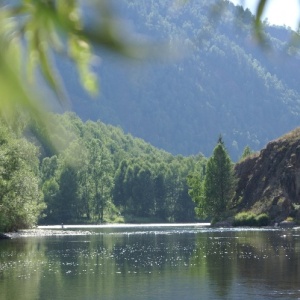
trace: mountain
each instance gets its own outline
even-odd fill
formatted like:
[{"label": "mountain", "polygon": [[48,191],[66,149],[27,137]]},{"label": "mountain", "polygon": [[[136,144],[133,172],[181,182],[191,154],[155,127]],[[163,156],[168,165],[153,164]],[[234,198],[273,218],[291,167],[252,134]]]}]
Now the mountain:
[{"label": "mountain", "polygon": [[295,129],[279,138],[268,143],[267,146],[254,156],[250,157],[235,165],[238,182],[235,199],[239,203],[237,207],[237,211],[250,211],[256,214],[264,213],[268,213],[272,221],[279,222],[283,221],[290,216],[296,220],[300,220],[300,205],[299,201],[300,197],[300,128]]},{"label": "mountain", "polygon": [[[222,134],[232,159],[237,160],[245,146],[249,145],[252,150],[259,150],[271,140],[298,126],[300,118],[299,49],[296,44],[289,44],[294,34],[289,28],[270,26],[265,22],[265,41],[258,45],[253,34],[253,16],[250,11],[227,1],[183,1],[166,0],[162,1],[152,0],[142,1],[121,0],[113,2],[116,11],[124,23],[122,32],[125,38],[158,43],[158,49],[163,52],[159,59],[151,58],[140,61],[127,60],[116,55],[106,53],[102,50],[96,49],[101,61],[95,69],[100,78],[101,93],[97,99],[91,99],[81,88],[71,63],[59,62],[59,67],[72,103],[72,109],[83,119],[100,120],[107,124],[119,126],[125,131],[173,154],[191,155],[201,152],[206,156],[210,155],[219,135]],[[168,50],[162,51],[162,45],[168,45]]]}]

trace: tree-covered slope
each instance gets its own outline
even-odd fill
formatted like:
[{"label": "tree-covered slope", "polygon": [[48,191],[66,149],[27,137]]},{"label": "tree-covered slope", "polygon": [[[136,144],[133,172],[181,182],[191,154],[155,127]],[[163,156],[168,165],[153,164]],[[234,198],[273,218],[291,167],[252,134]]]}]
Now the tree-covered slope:
[{"label": "tree-covered slope", "polygon": [[[256,151],[264,146],[267,142],[299,125],[300,102],[299,73],[299,52],[297,47],[289,45],[292,32],[286,28],[266,26],[265,49],[257,45],[252,33],[253,16],[250,11],[234,5],[227,1],[188,1],[183,4],[173,0],[157,1],[137,1],[124,0],[114,2],[115,8],[128,27],[136,34],[133,36],[143,41],[155,41],[168,46],[169,51],[161,51],[160,59],[149,59],[139,62],[125,59],[105,53],[99,53],[101,60],[96,69],[100,76],[101,94],[97,101],[90,100],[80,88],[70,65],[63,65],[63,73],[72,103],[72,108],[83,119],[101,119],[103,122],[121,126],[124,130],[174,154],[194,154],[200,152],[210,155],[218,135],[222,134],[232,158],[237,159],[247,144]],[[124,39],[129,36],[124,29]]]},{"label": "tree-covered slope", "polygon": [[[29,124],[20,120],[18,130],[19,134],[14,133],[5,123],[0,122],[0,232],[8,231],[31,227],[39,223],[47,224],[76,223],[131,222],[190,222],[195,221],[196,217],[194,209],[195,205],[188,193],[187,178],[188,174],[194,172],[204,164],[206,160],[202,155],[186,157],[180,156],[174,156],[124,132],[119,128],[99,122],[90,121],[84,122],[72,112],[67,114],[48,115],[49,121],[53,124],[51,134],[45,135],[39,124]],[[44,139],[39,139],[32,133],[38,133]],[[49,147],[51,141],[56,141],[55,147]],[[25,129],[26,138],[20,134]]]},{"label": "tree-covered slope", "polygon": [[75,223],[130,222],[137,221],[186,222],[195,220],[194,204],[188,194],[187,175],[197,167],[197,163],[204,162],[205,158],[201,155],[193,157],[174,156],[162,150],[157,149],[144,141],[126,134],[119,128],[93,121],[83,122],[74,114],[52,115],[52,123],[57,124],[49,139],[61,139],[59,153],[45,156],[41,162],[41,187],[47,207],[44,212],[44,217],[41,221],[45,223]]}]

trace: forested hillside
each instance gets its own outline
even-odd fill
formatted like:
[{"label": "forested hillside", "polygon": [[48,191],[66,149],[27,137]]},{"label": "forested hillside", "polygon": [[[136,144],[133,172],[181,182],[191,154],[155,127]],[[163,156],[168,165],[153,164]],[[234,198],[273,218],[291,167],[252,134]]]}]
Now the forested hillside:
[{"label": "forested hillside", "polygon": [[270,140],[294,128],[299,125],[300,102],[299,73],[299,51],[297,45],[289,45],[292,33],[290,29],[265,25],[266,29],[265,47],[258,46],[252,33],[253,29],[252,24],[254,18],[250,11],[234,5],[227,1],[200,1],[160,1],[139,1],[122,0],[113,2],[116,11],[125,23],[124,39],[130,39],[128,31],[134,32],[133,36],[141,41],[158,42],[159,46],[167,44],[169,51],[160,51],[162,57],[138,62],[98,52],[100,59],[96,70],[100,78],[101,94],[96,101],[91,101],[79,87],[71,65],[61,64],[73,110],[83,119],[101,120],[105,123],[121,126],[124,131],[128,132],[172,153],[187,155],[201,152],[208,156],[212,151],[216,136],[222,134],[232,158],[237,159],[247,144],[254,150],[260,149]]},{"label": "forested hillside", "polygon": [[164,151],[158,150],[143,141],[124,134],[122,130],[102,123],[89,121],[84,123],[76,116],[72,114],[55,115],[53,122],[60,125],[52,135],[62,138],[67,137],[72,139],[63,146],[59,154],[43,158],[41,168],[42,188],[47,206],[45,217],[42,222],[52,223],[69,222],[101,222],[106,221],[115,222],[143,220],[144,221],[181,222],[195,220],[194,204],[188,194],[188,189],[186,181],[187,175],[197,167],[197,162],[205,161],[203,156],[185,158],[181,156],[175,157]]},{"label": "forested hillside", "polygon": [[[222,151],[213,150],[224,154],[228,166],[232,167],[229,156],[235,160],[239,158],[244,148],[249,152],[260,149],[268,141],[299,125],[299,50],[296,42],[289,44],[293,32],[287,28],[271,27],[265,24],[265,38],[258,47],[252,33],[253,17],[250,12],[225,1],[153,1],[120,0],[111,2],[124,22],[122,35],[127,44],[134,39],[150,45],[145,48],[133,48],[136,54],[143,56],[148,50],[154,55],[140,61],[122,59],[111,52],[112,48],[121,53],[118,38],[109,40],[107,48],[110,54],[95,48],[98,57],[92,57],[93,66],[101,79],[101,96],[93,101],[81,89],[73,64],[55,57],[75,112],[48,116],[37,102],[30,82],[32,74],[21,81],[17,70],[23,66],[20,59],[15,65],[10,63],[15,57],[15,51],[3,52],[1,59],[3,67],[3,101],[0,129],[0,231],[28,227],[38,222],[49,223],[80,223],[152,221],[167,222],[193,221],[195,217],[195,205],[188,193],[187,178],[198,188],[199,180],[205,191],[216,191],[204,188],[210,184],[207,166],[216,160],[204,158],[211,154],[218,136],[222,137]],[[47,44],[55,36],[50,25],[58,21],[49,19],[50,37],[39,29],[39,10],[34,10],[32,22],[28,24],[28,70],[37,63],[51,90],[64,103],[64,93],[59,87],[58,74],[51,67],[47,58],[59,43]],[[66,50],[77,66],[83,86],[92,93],[95,75],[89,72],[91,53],[81,35],[94,33],[88,30],[80,31],[81,25],[77,18],[69,29],[77,37],[71,36]],[[64,27],[65,14],[71,19],[72,12],[77,15],[77,7],[63,4],[56,38]],[[83,7],[83,19],[86,29],[90,26],[89,15],[95,13]],[[11,43],[15,33],[24,29],[12,27],[5,36]],[[119,20],[114,20],[102,37],[108,37]],[[52,11],[53,7],[46,2],[44,6],[38,6],[41,11]],[[44,92],[42,99],[48,102],[51,92]],[[10,22],[14,13],[8,13],[3,20]],[[13,12],[26,11],[28,5]],[[108,43],[104,38],[98,45]],[[7,45],[3,36],[2,44]],[[34,61],[38,52],[38,62]],[[91,90],[85,85],[93,85]],[[32,27],[35,34],[31,36]]]},{"label": "forested hillside", "polygon": [[[41,140],[36,138],[36,133],[42,129],[32,125],[18,129],[19,135],[4,124],[0,124],[1,147],[0,156],[0,232],[30,227],[38,222],[46,224],[73,223],[134,222],[191,222],[196,218],[194,209],[195,205],[188,194],[187,178],[188,174],[202,167],[206,160],[202,155],[186,157],[180,156],[174,156],[164,151],[159,150],[140,139],[127,135],[119,128],[93,121],[83,122],[73,112],[61,115],[50,115],[50,121],[54,125],[51,135]],[[56,141],[56,149],[49,146],[49,141]],[[22,137],[23,128],[27,138]]]}]

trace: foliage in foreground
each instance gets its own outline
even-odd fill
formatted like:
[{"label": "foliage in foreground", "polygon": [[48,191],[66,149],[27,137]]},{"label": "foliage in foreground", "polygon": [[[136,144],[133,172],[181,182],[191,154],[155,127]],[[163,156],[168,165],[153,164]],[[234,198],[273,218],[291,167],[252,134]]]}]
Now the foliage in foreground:
[{"label": "foliage in foreground", "polygon": [[[97,91],[96,67],[99,60],[95,57],[92,45],[128,56],[140,58],[162,51],[153,49],[145,40],[165,41],[173,49],[177,40],[181,40],[179,52],[182,48],[195,49],[192,60],[184,61],[185,67],[177,64],[158,76],[156,68],[142,76],[140,72],[134,74],[135,84],[146,89],[147,98],[137,93],[138,105],[132,105],[135,95],[128,93],[128,86],[123,77],[116,88],[110,87],[107,99],[111,99],[120,110],[119,116],[112,117],[112,107],[103,108],[103,101],[100,110],[95,111],[96,104],[87,105],[81,100],[78,106],[78,113],[88,106],[95,115],[89,113],[88,118],[103,118],[112,123],[114,119],[120,119],[125,130],[133,127],[130,121],[132,114],[137,121],[142,118],[146,128],[152,128],[146,133],[152,143],[175,153],[195,153],[201,141],[203,151],[210,151],[211,139],[207,131],[195,133],[202,139],[197,139],[191,127],[202,128],[204,124],[214,132],[219,131],[215,125],[222,122],[213,122],[211,116],[219,120],[219,113],[214,115],[215,107],[223,106],[224,90],[215,86],[225,69],[237,74],[233,81],[240,87],[245,82],[258,82],[251,93],[241,91],[234,93],[239,101],[232,105],[241,110],[239,93],[243,94],[243,101],[252,103],[250,111],[246,108],[247,114],[253,112],[256,120],[259,120],[255,107],[259,107],[262,116],[267,108],[264,103],[272,100],[286,103],[292,101],[297,103],[297,93],[292,89],[286,89],[291,81],[283,78],[269,68],[251,51],[247,54],[253,47],[248,41],[253,24],[259,33],[262,25],[260,19],[267,1],[259,1],[256,20],[248,9],[236,8],[228,1],[201,1],[201,5],[193,1],[118,1],[117,7],[109,0],[93,1],[59,1],[55,0],[43,1],[26,0],[6,1],[0,3],[0,93],[1,97],[0,110],[10,124],[15,116],[16,106],[28,112],[31,117],[51,131],[52,125],[45,116],[43,106],[45,100],[37,95],[42,85],[39,76],[34,85],[35,74],[41,74],[52,91],[62,100],[67,98],[60,77],[70,77],[63,72],[59,75],[55,65],[56,60],[65,61],[69,58],[77,68],[81,85],[93,94]],[[120,20],[128,18],[124,15],[117,16],[124,8],[121,2],[126,2],[130,16],[128,21],[137,23],[136,34],[130,35]],[[157,111],[154,107],[159,102],[161,107],[157,119],[139,114],[148,106]],[[256,136],[255,132],[251,133],[251,142],[256,144],[269,135],[267,130]],[[166,92],[158,88],[161,77],[173,79],[164,84],[167,88]],[[225,17],[214,21],[210,14],[212,9]],[[184,110],[173,101],[174,97],[178,99],[186,99]],[[231,34],[235,39],[228,39],[226,32],[236,22],[237,26]],[[118,82],[110,67],[109,71],[104,69],[103,73],[112,77],[112,82]],[[69,78],[74,93],[72,98],[78,98],[76,84]],[[272,37],[279,49],[284,47],[280,39]],[[242,44],[236,40],[244,41],[251,46],[245,52]],[[195,115],[193,126],[182,126]],[[233,121],[232,126],[242,122],[235,118],[226,118]],[[175,119],[181,130],[167,120]],[[280,111],[283,119],[289,116],[288,112]],[[248,128],[246,133],[242,129],[237,135],[249,135]],[[232,77],[224,84],[231,87]],[[138,130],[131,130],[135,135],[142,136]],[[277,90],[275,100],[270,90]],[[232,138],[236,148],[240,141]],[[290,71],[283,74],[290,74],[293,82],[295,77]],[[87,111],[82,113],[82,118],[87,119]],[[170,99],[174,108],[170,115]],[[235,111],[229,110],[226,114],[234,115]],[[199,66],[195,69],[190,69],[188,65]],[[201,107],[201,111],[196,110],[194,104]],[[176,95],[170,92],[176,86]],[[210,102],[210,108],[206,108],[206,101]],[[296,106],[291,106],[294,115]],[[125,98],[122,86],[126,88]],[[121,91],[115,95],[112,90]],[[278,95],[285,95],[288,99],[282,98]],[[187,4],[193,5],[187,10]],[[213,61],[214,68],[208,61]],[[172,76],[177,72],[180,76]],[[208,114],[210,120],[205,121]],[[249,73],[246,77],[240,75]],[[200,78],[195,82],[195,76]],[[199,99],[204,102],[199,105]],[[230,95],[234,94],[230,88]],[[74,73],[74,68],[69,71]],[[234,72],[231,71],[234,64]],[[154,81],[155,75],[158,81]]]}]

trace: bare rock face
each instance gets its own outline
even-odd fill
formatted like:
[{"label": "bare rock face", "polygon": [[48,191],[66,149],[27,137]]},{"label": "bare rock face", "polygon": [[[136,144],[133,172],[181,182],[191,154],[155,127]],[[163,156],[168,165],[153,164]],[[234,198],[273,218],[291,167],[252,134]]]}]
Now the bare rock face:
[{"label": "bare rock face", "polygon": [[280,181],[281,188],[286,199],[292,203],[296,205],[300,205],[300,133],[298,139],[291,143],[287,145],[285,150],[286,154],[284,158],[285,159],[285,163],[279,171],[281,172]]},{"label": "bare rock face", "polygon": [[261,213],[266,212],[274,222],[281,222],[290,216],[300,220],[300,128],[297,128],[280,138],[271,142],[257,154],[250,157],[235,165],[235,171],[238,179],[238,183],[234,201],[238,211],[246,210],[250,210],[255,213]]}]

